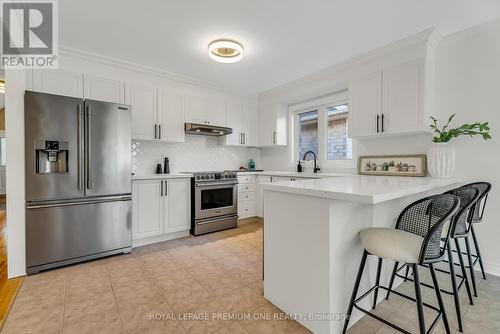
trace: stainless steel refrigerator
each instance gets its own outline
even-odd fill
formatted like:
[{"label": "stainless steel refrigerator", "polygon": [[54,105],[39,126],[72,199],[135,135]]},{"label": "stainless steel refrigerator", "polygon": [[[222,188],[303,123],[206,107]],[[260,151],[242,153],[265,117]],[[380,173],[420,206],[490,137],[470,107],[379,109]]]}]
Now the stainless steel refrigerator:
[{"label": "stainless steel refrigerator", "polygon": [[31,274],[47,269],[104,256],[130,252],[131,248],[131,117],[130,106],[76,98],[26,91],[25,96],[26,228],[26,257],[27,273]]}]

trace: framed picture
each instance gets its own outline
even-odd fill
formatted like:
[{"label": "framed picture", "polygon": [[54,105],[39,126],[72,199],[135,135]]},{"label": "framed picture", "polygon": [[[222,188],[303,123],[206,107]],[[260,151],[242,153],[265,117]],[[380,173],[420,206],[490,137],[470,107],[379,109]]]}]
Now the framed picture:
[{"label": "framed picture", "polygon": [[422,177],[427,175],[427,156],[424,154],[415,154],[413,155],[389,155],[367,156],[360,156],[358,163],[358,174],[363,175],[375,175],[398,176],[405,176]]}]

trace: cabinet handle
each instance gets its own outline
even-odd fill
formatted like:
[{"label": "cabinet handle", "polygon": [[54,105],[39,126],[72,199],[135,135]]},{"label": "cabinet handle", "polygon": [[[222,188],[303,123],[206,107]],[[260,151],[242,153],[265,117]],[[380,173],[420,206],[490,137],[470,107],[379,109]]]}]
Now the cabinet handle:
[{"label": "cabinet handle", "polygon": [[384,119],[385,117],[383,113],[381,116],[381,132],[383,133],[385,131],[384,128]]},{"label": "cabinet handle", "polygon": [[246,144],[246,133],[243,133],[243,144]]},{"label": "cabinet handle", "polygon": [[161,124],[158,125],[159,133],[159,138],[157,139],[161,139],[162,135],[161,137]]},{"label": "cabinet handle", "polygon": [[240,133],[240,144],[244,144],[243,143],[242,135],[244,134]]},{"label": "cabinet handle", "polygon": [[276,144],[276,131],[273,131],[273,144]]},{"label": "cabinet handle", "polygon": [[157,139],[157,124],[155,124],[154,127],[154,139]]},{"label": "cabinet handle", "polygon": [[376,117],[376,132],[379,133],[379,123],[380,115],[377,114]]},{"label": "cabinet handle", "polygon": [[161,189],[160,196],[163,197],[163,181],[161,181]]},{"label": "cabinet handle", "polygon": [[168,184],[166,180],[165,182],[165,197],[169,196],[168,195]]}]

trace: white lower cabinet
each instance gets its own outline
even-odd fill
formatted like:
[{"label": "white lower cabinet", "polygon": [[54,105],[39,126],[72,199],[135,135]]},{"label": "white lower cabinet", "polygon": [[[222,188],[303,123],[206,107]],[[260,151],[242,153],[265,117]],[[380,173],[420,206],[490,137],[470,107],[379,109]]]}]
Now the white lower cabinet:
[{"label": "white lower cabinet", "polygon": [[255,207],[256,209],[256,191],[255,187],[256,181],[256,175],[246,174],[248,175],[238,175],[238,213],[239,219],[243,219],[252,217],[256,216]]},{"label": "white lower cabinet", "polygon": [[190,230],[190,178],[180,178],[178,179],[172,179],[134,180],[132,186],[132,239],[137,240],[152,237],[157,237],[171,233]]},{"label": "white lower cabinet", "polygon": [[132,238],[135,239],[145,238],[163,234],[163,224],[164,198],[161,193],[161,183],[164,181],[154,180],[143,180],[139,181],[134,181],[132,188],[132,211],[133,215],[132,224],[133,229],[132,234]]},{"label": "white lower cabinet", "polygon": [[164,207],[164,232],[167,233],[182,231],[190,228],[190,178],[182,178],[180,179],[170,179],[164,182],[166,186],[164,190],[165,194],[165,198],[163,203]]}]

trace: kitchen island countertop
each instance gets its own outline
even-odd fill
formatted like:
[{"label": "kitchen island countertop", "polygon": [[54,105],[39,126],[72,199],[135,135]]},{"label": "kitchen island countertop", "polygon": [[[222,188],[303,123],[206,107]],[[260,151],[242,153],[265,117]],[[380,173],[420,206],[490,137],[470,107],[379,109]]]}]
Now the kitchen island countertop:
[{"label": "kitchen island countertop", "polygon": [[413,195],[434,189],[448,186],[459,183],[459,179],[439,179],[428,177],[403,177],[381,176],[343,175],[339,174],[326,178],[306,180],[299,180],[291,182],[266,183],[263,189],[281,192],[285,192],[317,197],[346,200],[358,202],[374,204],[410,195]]}]

